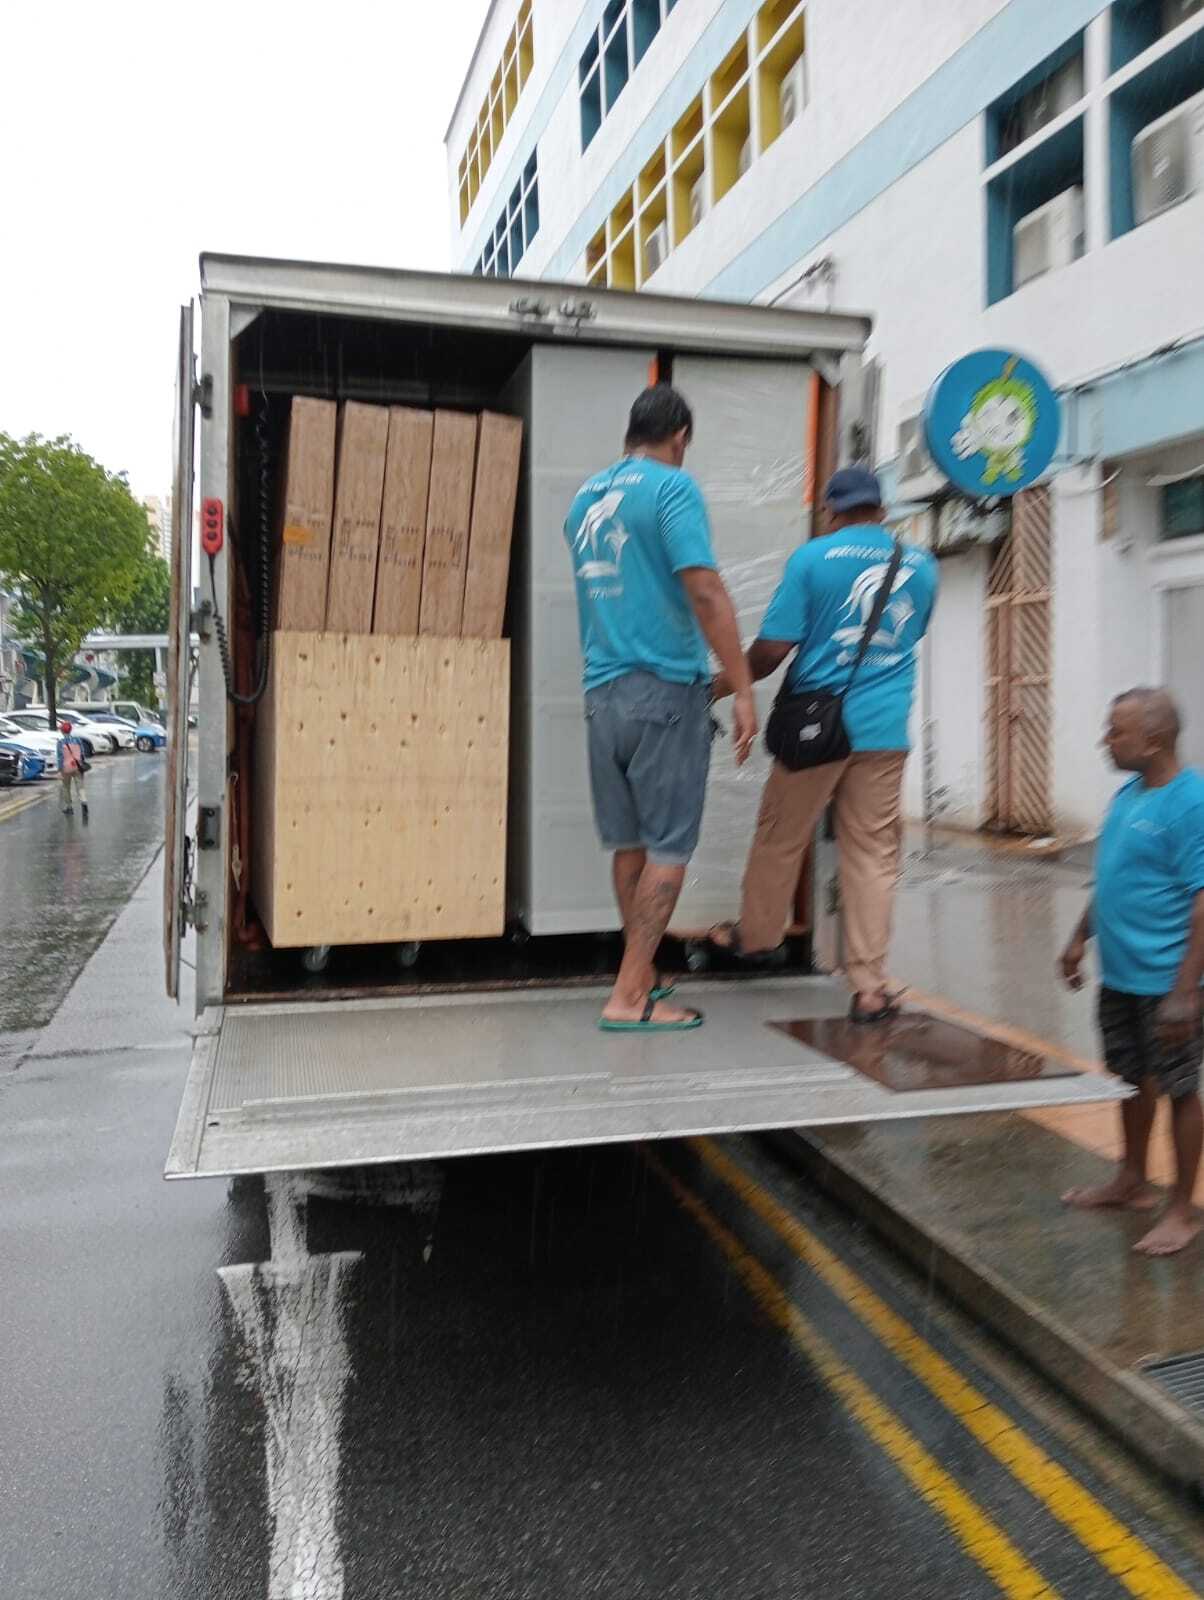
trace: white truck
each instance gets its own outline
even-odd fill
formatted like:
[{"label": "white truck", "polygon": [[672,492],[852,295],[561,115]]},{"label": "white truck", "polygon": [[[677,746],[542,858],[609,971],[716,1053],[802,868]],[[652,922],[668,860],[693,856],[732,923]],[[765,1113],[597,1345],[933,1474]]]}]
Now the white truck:
[{"label": "white truck", "polygon": [[[842,363],[858,364],[870,328],[867,318],[523,282],[206,255],[201,262],[199,366],[192,305],[181,316],[175,505],[192,506],[197,433],[204,555],[194,575],[188,538],[175,540],[169,690],[171,710],[165,887],[167,991],[179,996],[183,937],[194,932],[197,1023],[192,1064],[166,1173],[178,1177],[334,1167],[539,1147],[1101,1099],[1111,1092],[1099,1078],[1043,1077],[900,1094],[781,1029],[781,1022],[842,1015],[847,999],[834,980],[813,973],[805,900],[787,974],[691,984],[708,1017],[701,1031],[664,1037],[603,1035],[593,1025],[619,947],[607,863],[594,839],[588,799],[572,574],[561,531],[566,508],[581,480],[617,456],[630,403],[652,372],[679,385],[695,407],[696,435],[687,464],[709,497],[719,558],[750,636],[789,551],[808,534],[813,484],[835,450],[834,400]],[[249,853],[272,845],[251,816],[257,664],[270,646],[271,569],[285,424],[292,395],[518,413],[525,432],[508,610],[511,663],[505,936],[303,952],[266,948],[253,903]],[[723,745],[714,760],[705,833],[677,917],[688,935],[733,912],[766,757],[737,772]],[[196,755],[189,756],[188,715],[193,672],[200,676]]]}]

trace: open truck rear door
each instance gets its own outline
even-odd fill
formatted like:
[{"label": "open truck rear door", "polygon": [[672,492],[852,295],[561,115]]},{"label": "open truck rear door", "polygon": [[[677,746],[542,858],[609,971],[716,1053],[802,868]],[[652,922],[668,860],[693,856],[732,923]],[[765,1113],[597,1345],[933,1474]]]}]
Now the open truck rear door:
[{"label": "open truck rear door", "polygon": [[167,679],[169,733],[167,753],[168,770],[165,799],[164,937],[167,994],[178,1000],[182,941],[186,906],[190,899],[190,843],[187,836],[189,709],[191,681],[191,550],[192,546],[196,384],[194,345],[194,310],[192,302],[181,308],[174,431],[173,513],[175,528],[172,551],[171,595]]}]

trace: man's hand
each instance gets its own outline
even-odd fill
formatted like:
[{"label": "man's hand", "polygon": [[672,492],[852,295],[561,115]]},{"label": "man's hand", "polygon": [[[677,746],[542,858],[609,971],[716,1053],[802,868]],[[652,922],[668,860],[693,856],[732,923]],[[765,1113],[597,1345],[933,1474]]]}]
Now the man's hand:
[{"label": "man's hand", "polygon": [[1200,1030],[1201,1022],[1201,997],[1199,989],[1195,988],[1187,992],[1173,991],[1160,1002],[1155,1012],[1154,1027],[1161,1043],[1169,1048],[1189,1043]]},{"label": "man's hand", "polygon": [[751,690],[744,690],[735,695],[733,703],[733,744],[737,765],[743,765],[748,758],[759,729],[754,695]]},{"label": "man's hand", "polygon": [[1082,990],[1085,981],[1081,971],[1081,966],[1086,952],[1086,942],[1080,934],[1076,933],[1071,939],[1063,951],[1059,961],[1060,974],[1067,987],[1073,991]]}]

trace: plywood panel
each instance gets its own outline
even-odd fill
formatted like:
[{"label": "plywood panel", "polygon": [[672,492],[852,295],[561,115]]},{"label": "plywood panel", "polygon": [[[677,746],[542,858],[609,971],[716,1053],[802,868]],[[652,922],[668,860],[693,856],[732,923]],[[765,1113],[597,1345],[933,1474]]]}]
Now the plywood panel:
[{"label": "plywood panel", "polygon": [[340,409],[336,489],[326,619],[326,630],[368,634],[371,630],[389,417],[387,408],[347,401]]},{"label": "plywood panel", "polygon": [[478,417],[438,409],[435,415],[420,615],[420,633],[425,636],[458,638],[462,620]]},{"label": "plywood panel", "polygon": [[337,407],[334,402],[296,396],[292,398],[285,461],[281,540],[277,570],[276,622],[281,629],[320,630],[325,623],[334,493]]},{"label": "plywood panel", "polygon": [[503,932],[509,699],[509,644],[505,641],[455,641],[362,635],[289,633],[274,637],[270,696],[258,729],[256,811],[271,810],[256,821],[255,903],[274,946],[281,947],[499,935]]},{"label": "plywood panel", "polygon": [[520,418],[485,412],[480,417],[461,634],[465,638],[501,638],[503,628],[522,441],[523,426]]},{"label": "plywood panel", "polygon": [[430,411],[395,406],[390,412],[373,625],[373,633],[414,637],[418,632],[434,416]]}]

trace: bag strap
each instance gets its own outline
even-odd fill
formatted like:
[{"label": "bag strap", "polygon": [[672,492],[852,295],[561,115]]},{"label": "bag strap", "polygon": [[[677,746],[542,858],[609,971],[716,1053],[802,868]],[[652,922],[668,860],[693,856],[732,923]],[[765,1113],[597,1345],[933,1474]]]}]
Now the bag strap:
[{"label": "bag strap", "polygon": [[893,541],[892,554],[882,581],[875,595],[872,607],[863,629],[856,656],[848,679],[838,698],[842,703],[852,687],[857,674],[882,617],[902,561],[903,548],[901,543],[896,537]]}]

